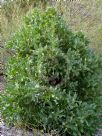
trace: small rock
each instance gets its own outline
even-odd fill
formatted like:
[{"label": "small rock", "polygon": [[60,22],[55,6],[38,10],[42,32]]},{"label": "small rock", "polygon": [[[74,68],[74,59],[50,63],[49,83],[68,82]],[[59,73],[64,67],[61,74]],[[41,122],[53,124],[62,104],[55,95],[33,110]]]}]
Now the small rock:
[{"label": "small rock", "polygon": [[97,134],[94,136],[102,136],[102,129],[99,129]]}]

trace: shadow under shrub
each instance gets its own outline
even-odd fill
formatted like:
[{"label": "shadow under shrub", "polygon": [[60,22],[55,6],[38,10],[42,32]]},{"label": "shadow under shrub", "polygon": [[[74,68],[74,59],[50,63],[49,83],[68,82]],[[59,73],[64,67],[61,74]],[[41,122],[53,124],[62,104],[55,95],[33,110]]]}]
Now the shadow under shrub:
[{"label": "shadow under shrub", "polygon": [[8,123],[12,123],[22,122],[24,125],[29,126],[49,132],[53,130],[57,132],[62,136],[80,136],[84,135],[89,136],[93,135],[95,131],[99,126],[102,121],[101,115],[102,113],[102,105],[101,107],[102,100],[101,95],[102,63],[101,59],[88,45],[89,43],[86,37],[80,32],[74,33],[70,30],[61,17],[57,13],[54,9],[48,9],[47,11],[43,12],[39,10],[35,10],[27,16],[25,18],[25,22],[22,29],[16,34],[8,44],[9,48],[16,52],[14,56],[9,59],[7,66],[7,84],[6,91],[0,97],[1,104],[0,108],[3,116]]}]

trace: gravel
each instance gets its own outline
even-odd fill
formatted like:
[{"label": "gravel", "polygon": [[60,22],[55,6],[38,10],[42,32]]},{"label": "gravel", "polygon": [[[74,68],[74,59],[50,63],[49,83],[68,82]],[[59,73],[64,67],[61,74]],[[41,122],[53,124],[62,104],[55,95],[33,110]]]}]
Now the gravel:
[{"label": "gravel", "polygon": [[5,125],[5,124],[1,118],[0,119],[0,136],[52,136],[48,134],[44,134],[39,131],[35,130],[31,131],[27,131],[27,130],[14,127],[7,127],[7,125]]},{"label": "gravel", "polygon": [[[27,131],[27,130],[14,127],[6,127],[8,126],[4,124],[6,123],[4,123],[2,118],[1,117],[0,115],[0,136],[52,136],[48,134],[43,134],[40,132],[36,130],[32,131]],[[94,136],[102,136],[102,129],[99,129],[96,135]]]}]

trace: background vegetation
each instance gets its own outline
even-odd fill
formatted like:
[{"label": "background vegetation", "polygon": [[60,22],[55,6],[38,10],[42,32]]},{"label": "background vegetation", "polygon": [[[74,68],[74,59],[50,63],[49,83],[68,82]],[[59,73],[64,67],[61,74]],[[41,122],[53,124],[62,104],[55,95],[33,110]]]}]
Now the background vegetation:
[{"label": "background vegetation", "polygon": [[74,1],[67,0],[65,1],[61,0],[57,1],[53,0],[46,0],[48,1],[42,0],[16,0],[14,1],[8,0],[8,2],[3,5],[1,9],[1,27],[3,38],[6,42],[11,36],[22,24],[23,16],[31,9],[37,6],[43,8],[41,9],[45,9],[47,5],[51,5],[57,8],[62,15],[63,13],[64,18],[69,25],[74,29],[72,30],[80,30],[84,32],[89,38],[91,41],[93,46],[99,48],[100,50],[101,46],[101,42],[102,24],[101,25],[102,19],[102,0],[77,0],[79,1],[73,0]]},{"label": "background vegetation", "polygon": [[[75,31],[81,31],[89,38],[91,43],[90,44],[92,47],[101,52],[102,50],[102,35],[102,13],[102,0],[72,0],[74,1],[69,0],[63,1],[65,0],[57,0],[59,1],[53,0],[13,0],[15,1],[9,0],[4,0],[8,2],[6,2],[3,4],[2,4],[0,12],[1,12],[1,18],[0,29],[2,37],[1,36],[2,44],[3,44],[8,41],[8,40],[22,25],[23,18],[24,16],[27,12],[35,7],[39,7],[45,10],[47,6],[53,6],[61,13],[66,21],[67,24]],[[0,55],[4,56],[8,54],[7,53],[4,55],[0,51]],[[1,51],[1,47],[0,49]]]}]

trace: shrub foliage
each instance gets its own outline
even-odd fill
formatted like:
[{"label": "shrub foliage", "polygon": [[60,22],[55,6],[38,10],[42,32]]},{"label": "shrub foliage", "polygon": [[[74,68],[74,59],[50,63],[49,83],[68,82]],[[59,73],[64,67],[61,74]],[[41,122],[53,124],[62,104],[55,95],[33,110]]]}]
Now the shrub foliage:
[{"label": "shrub foliage", "polygon": [[98,127],[100,121],[102,121],[100,117],[102,110],[101,101],[102,99],[100,95],[101,87],[101,78],[102,80],[101,71],[101,60],[98,56],[93,50],[88,47],[89,43],[87,39],[81,32],[73,33],[68,27],[61,17],[54,9],[49,9],[44,12],[37,9],[25,17],[25,22],[22,29],[17,33],[15,35],[12,40],[8,43],[8,47],[14,51],[15,51],[15,55],[9,59],[7,66],[7,85],[5,93],[3,93],[0,100],[2,100],[0,108],[2,108],[2,113],[5,118],[9,123],[14,122],[21,122],[26,125],[37,128],[42,129],[47,132],[55,130],[62,136],[78,136],[85,135],[89,136],[93,135],[94,130]]}]

